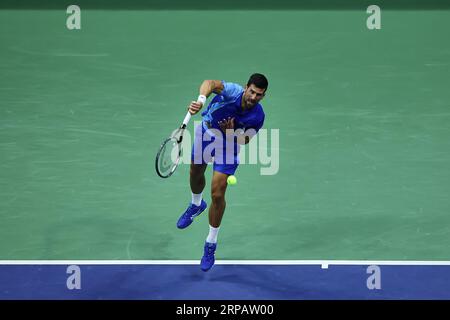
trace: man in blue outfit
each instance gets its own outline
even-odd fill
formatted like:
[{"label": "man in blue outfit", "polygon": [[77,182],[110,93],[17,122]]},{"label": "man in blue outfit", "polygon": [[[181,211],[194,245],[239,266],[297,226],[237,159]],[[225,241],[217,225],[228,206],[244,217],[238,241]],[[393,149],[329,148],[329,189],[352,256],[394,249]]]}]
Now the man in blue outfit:
[{"label": "man in blue outfit", "polygon": [[204,173],[209,162],[213,161],[213,175],[211,189],[212,202],[209,211],[209,218],[210,230],[204,246],[204,254],[201,261],[201,269],[206,272],[214,265],[217,236],[226,205],[225,198],[228,176],[234,175],[239,163],[239,145],[247,144],[263,125],[265,116],[260,102],[265,95],[268,85],[268,81],[264,75],[256,73],[250,77],[244,89],[239,84],[217,80],[205,80],[200,87],[200,94],[197,101],[193,101],[189,107],[189,111],[193,116],[202,108],[210,94],[215,93],[216,95],[202,114],[203,121],[195,130],[195,136],[192,151],[190,174],[190,185],[192,193],[192,201],[186,210],[178,220],[177,227],[181,229],[188,227],[196,216],[200,215],[206,208],[207,204],[202,198],[202,193],[205,186],[205,178]]}]

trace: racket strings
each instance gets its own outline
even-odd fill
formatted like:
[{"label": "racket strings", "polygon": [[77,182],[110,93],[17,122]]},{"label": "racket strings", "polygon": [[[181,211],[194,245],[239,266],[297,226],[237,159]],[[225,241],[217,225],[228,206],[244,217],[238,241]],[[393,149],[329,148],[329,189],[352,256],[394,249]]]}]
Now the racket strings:
[{"label": "racket strings", "polygon": [[158,155],[157,160],[157,164],[156,168],[158,173],[161,177],[167,177],[171,175],[177,167],[180,157],[181,152],[179,143],[173,138],[169,138],[171,139],[166,140],[162,146]]}]

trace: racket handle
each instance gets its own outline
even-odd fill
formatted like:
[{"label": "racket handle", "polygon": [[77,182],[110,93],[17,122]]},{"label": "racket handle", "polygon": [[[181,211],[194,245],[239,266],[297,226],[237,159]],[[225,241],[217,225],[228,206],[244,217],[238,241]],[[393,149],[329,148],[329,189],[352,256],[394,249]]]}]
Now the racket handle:
[{"label": "racket handle", "polygon": [[190,114],[192,113],[188,112],[187,113],[183,121],[182,125],[185,127],[186,127],[190,120],[192,115]]}]

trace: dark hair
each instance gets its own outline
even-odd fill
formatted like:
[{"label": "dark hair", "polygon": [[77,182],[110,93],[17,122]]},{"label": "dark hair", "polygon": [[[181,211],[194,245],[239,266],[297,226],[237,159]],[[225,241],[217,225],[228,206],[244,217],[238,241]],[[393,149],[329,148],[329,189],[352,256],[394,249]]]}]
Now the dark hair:
[{"label": "dark hair", "polygon": [[248,87],[252,84],[254,84],[257,88],[264,89],[265,89],[266,92],[268,87],[268,82],[267,78],[264,75],[257,73],[251,75],[247,83],[247,87]]}]

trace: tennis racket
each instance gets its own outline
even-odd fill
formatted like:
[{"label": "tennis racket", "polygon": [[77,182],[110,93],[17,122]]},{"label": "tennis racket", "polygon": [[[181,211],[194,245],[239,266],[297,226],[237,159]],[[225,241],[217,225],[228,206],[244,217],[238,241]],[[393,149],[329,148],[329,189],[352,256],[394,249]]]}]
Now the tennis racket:
[{"label": "tennis racket", "polygon": [[164,140],[160,147],[156,157],[155,164],[156,171],[158,175],[162,178],[167,178],[171,176],[175,171],[180,161],[182,152],[182,146],[181,144],[183,137],[184,132],[191,117],[190,111],[185,116],[181,126],[176,130],[173,133],[170,137]]}]

